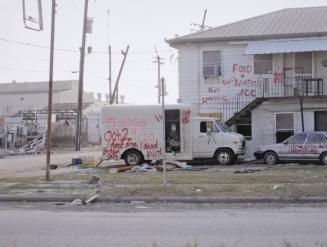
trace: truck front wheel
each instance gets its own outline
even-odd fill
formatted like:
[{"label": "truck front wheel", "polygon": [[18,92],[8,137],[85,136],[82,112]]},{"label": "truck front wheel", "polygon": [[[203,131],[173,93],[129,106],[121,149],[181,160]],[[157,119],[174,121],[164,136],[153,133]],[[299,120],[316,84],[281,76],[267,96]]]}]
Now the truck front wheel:
[{"label": "truck front wheel", "polygon": [[232,164],[235,160],[235,156],[231,150],[227,149],[224,148],[216,151],[215,159],[218,164],[227,165],[228,165]]},{"label": "truck front wheel", "polygon": [[124,156],[124,160],[126,165],[141,165],[139,164],[143,163],[143,159],[142,155],[139,151],[135,150],[129,150],[129,152],[128,150]]}]

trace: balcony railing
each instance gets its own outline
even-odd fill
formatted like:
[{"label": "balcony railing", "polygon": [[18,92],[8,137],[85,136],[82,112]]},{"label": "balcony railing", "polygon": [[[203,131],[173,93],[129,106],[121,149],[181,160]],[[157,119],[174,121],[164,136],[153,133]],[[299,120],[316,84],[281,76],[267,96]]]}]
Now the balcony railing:
[{"label": "balcony railing", "polygon": [[245,89],[247,93],[246,94],[242,93],[237,94],[226,102],[218,106],[218,112],[222,113],[223,119],[225,121],[229,120],[233,116],[241,110],[252,102],[258,101],[263,98],[281,97],[316,96],[327,96],[327,87],[326,83],[325,78],[314,78],[308,75],[302,75],[304,76],[286,77],[278,79],[274,78],[261,78],[258,84],[251,86],[246,87]]}]

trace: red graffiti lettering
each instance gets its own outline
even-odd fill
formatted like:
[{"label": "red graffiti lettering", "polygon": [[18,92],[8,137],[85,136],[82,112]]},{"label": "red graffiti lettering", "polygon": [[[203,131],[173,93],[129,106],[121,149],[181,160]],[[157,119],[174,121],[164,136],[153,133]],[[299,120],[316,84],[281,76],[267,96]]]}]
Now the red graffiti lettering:
[{"label": "red graffiti lettering", "polygon": [[241,89],[240,94],[241,96],[245,96],[247,97],[251,96],[252,97],[256,97],[256,90],[245,89]]},{"label": "red graffiti lettering", "polygon": [[131,139],[133,138],[128,137],[128,132],[129,132],[127,128],[123,128],[121,132],[118,130],[113,132],[109,130],[105,133],[104,138],[106,142],[107,140],[107,145],[104,149],[103,151],[103,155],[108,159],[119,159],[118,155],[121,149],[126,148],[138,148],[138,146],[136,142]]},{"label": "red graffiti lettering", "polygon": [[189,123],[191,114],[191,111],[183,111],[182,114],[182,123],[185,124]]},{"label": "red graffiti lettering", "polygon": [[318,150],[317,145],[313,144],[291,144],[289,149],[290,153],[318,153]]},{"label": "red graffiti lettering", "polygon": [[155,115],[155,118],[157,122],[160,122],[162,120],[162,116],[160,113],[159,115]]},{"label": "red graffiti lettering", "polygon": [[229,101],[228,100],[227,96],[223,95],[221,96],[212,96],[202,97],[200,102],[201,104],[212,103],[225,102]]},{"label": "red graffiti lettering", "polygon": [[245,65],[233,64],[232,69],[233,73],[248,74],[250,74],[252,71],[252,66],[250,65]]},{"label": "red graffiti lettering", "polygon": [[162,149],[160,148],[158,149],[148,150],[146,151],[146,155],[147,159],[152,159],[161,158],[162,156]]},{"label": "red graffiti lettering", "polygon": [[136,119],[122,118],[118,119],[114,117],[108,117],[107,120],[107,124],[108,124],[110,128],[114,128],[118,127],[123,128],[129,127],[127,128],[144,127],[146,126],[146,120],[144,119]]},{"label": "red graffiti lettering", "polygon": [[208,89],[208,93],[219,93],[220,91],[220,89],[219,88],[209,87]]}]

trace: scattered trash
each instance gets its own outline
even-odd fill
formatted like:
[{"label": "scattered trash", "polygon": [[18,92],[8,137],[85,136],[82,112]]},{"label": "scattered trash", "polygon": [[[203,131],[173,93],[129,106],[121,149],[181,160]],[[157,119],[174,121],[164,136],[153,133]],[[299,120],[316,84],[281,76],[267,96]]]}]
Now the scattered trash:
[{"label": "scattered trash", "polygon": [[130,201],[131,204],[143,204],[146,202],[144,201]]},{"label": "scattered trash", "polygon": [[82,159],[80,158],[72,158],[72,165],[77,165],[82,164]]},{"label": "scattered trash", "polygon": [[130,169],[129,172],[157,172],[157,169],[154,167],[148,164],[144,164],[143,166],[135,166]]},{"label": "scattered trash", "polygon": [[196,192],[202,192],[202,190],[200,189],[196,189]]},{"label": "scattered trash", "polygon": [[96,201],[100,194],[98,192],[97,194],[89,198],[84,202],[87,204],[89,204]]},{"label": "scattered trash", "polygon": [[122,166],[124,167],[115,168],[117,169],[117,172],[121,173],[119,172],[124,172],[128,171],[134,167],[132,166]]},{"label": "scattered trash", "polygon": [[91,176],[93,177],[88,181],[88,184],[95,184],[99,182],[100,178],[99,177],[94,175],[95,176]]},{"label": "scattered trash", "polygon": [[[111,165],[105,168],[108,168],[108,173],[114,173],[131,172],[135,173],[142,172],[151,173],[159,171],[163,171],[163,167],[160,160],[155,160],[151,162],[149,161],[140,166],[141,165],[134,165],[136,166],[131,165],[119,164]],[[180,170],[187,170],[191,171],[195,170],[192,166],[188,165],[187,164],[186,162],[170,161],[166,163],[166,167],[167,171]],[[200,168],[202,169],[197,169],[199,170],[208,169],[206,168]]]},{"label": "scattered trash", "polygon": [[284,188],[284,186],[282,185],[276,184],[273,186],[273,190],[278,190]]},{"label": "scattered trash", "polygon": [[149,209],[151,207],[143,206],[137,206],[134,208],[141,209]]},{"label": "scattered trash", "polygon": [[74,206],[85,205],[85,201],[84,203],[81,199],[75,199],[69,204],[72,206]]},{"label": "scattered trash", "polygon": [[118,173],[118,168],[112,168],[107,171],[110,173]]},{"label": "scattered trash", "polygon": [[50,164],[50,169],[53,170],[57,169],[58,167],[58,165],[54,164]]},{"label": "scattered trash", "polygon": [[254,173],[260,171],[262,171],[262,169],[245,169],[243,170],[238,170],[233,172],[234,174],[241,173]]}]

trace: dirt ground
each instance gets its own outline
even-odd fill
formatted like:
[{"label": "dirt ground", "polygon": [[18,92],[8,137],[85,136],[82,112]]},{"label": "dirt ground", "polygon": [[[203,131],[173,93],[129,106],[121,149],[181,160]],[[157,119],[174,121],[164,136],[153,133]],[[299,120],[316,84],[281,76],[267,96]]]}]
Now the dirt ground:
[{"label": "dirt ground", "polygon": [[[0,159],[0,179],[8,178],[23,177],[32,177],[41,176],[45,174],[46,161],[46,153],[40,154],[21,155],[11,156],[5,156]],[[100,159],[101,152],[101,148],[95,148],[95,150],[90,151],[84,150],[77,152],[71,151],[67,152],[55,151],[51,156],[51,164],[57,164],[61,169],[51,170],[51,173],[55,174],[70,173],[76,171],[78,167],[71,166],[67,166],[72,163],[72,158],[77,157],[84,157],[90,160],[96,161]]]}]

